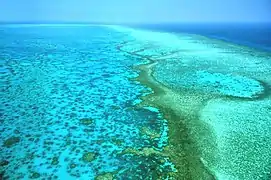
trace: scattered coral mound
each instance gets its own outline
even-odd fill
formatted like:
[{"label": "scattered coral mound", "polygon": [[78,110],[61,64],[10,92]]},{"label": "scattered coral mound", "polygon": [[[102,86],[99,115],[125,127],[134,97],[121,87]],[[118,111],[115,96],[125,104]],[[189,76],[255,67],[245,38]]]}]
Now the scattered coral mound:
[{"label": "scattered coral mound", "polygon": [[[141,95],[151,93],[150,89],[130,79],[138,77],[138,72],[131,68],[135,64],[144,62],[144,60],[134,56],[129,56],[125,53],[118,50],[117,46],[130,37],[103,27],[89,26],[83,27],[53,26],[5,27],[0,26],[1,70],[1,105],[0,136],[1,155],[0,162],[0,178],[7,179],[95,179],[112,179],[113,176],[123,180],[131,171],[136,178],[150,172],[140,168],[143,164],[154,167],[152,171],[162,170],[161,174],[167,176],[171,169],[160,168],[165,164],[154,163],[149,159],[143,156],[118,154],[127,148],[138,148],[151,147],[162,150],[167,144],[167,124],[157,109],[134,108],[139,103]],[[150,136],[139,131],[145,128],[156,135]]]}]

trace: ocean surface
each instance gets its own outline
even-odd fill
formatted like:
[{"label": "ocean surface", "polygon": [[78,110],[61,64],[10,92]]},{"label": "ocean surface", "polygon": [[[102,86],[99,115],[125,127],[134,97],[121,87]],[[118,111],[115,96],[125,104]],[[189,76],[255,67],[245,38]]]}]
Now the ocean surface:
[{"label": "ocean surface", "polygon": [[136,26],[142,28],[155,30],[167,32],[180,33],[184,33],[197,34],[216,39],[227,41],[233,43],[251,47],[266,51],[271,51],[271,23],[208,23],[189,23],[187,24],[160,24],[144,25]]},{"label": "ocean surface", "polygon": [[62,180],[83,179],[109,180],[114,179],[132,180],[137,179],[178,179],[268,180],[271,172],[271,109],[271,98],[270,94],[271,80],[271,53],[270,26],[237,26],[232,27],[226,26],[195,25],[191,26],[165,25],[130,27],[107,25],[67,24],[40,25],[36,24],[0,24],[0,83],[1,87],[0,122],[0,179],[58,179]]}]

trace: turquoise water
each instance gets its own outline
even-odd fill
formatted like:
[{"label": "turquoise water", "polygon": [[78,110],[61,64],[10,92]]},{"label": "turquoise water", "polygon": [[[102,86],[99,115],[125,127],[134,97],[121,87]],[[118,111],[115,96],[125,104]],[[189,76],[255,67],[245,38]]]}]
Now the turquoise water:
[{"label": "turquoise water", "polygon": [[[155,108],[134,108],[140,101],[139,97],[151,93],[150,89],[131,79],[138,76],[138,72],[132,69],[133,65],[144,61],[136,57],[120,52],[116,48],[123,35],[104,27],[42,26],[17,27],[11,26],[4,26],[0,29],[1,91],[1,136],[0,140],[1,162],[0,172],[4,179],[29,179],[33,178],[44,179],[92,179],[101,174],[115,172],[117,179],[139,179],[143,177],[156,177],[156,172],[143,167],[150,167],[165,174],[174,170],[171,166],[167,157],[152,155],[147,157],[124,152],[124,150],[131,148],[141,149],[150,147],[160,150],[167,144],[167,138],[162,136],[166,131],[167,122]],[[142,128],[159,135],[153,138],[143,133]]]},{"label": "turquoise water", "polygon": [[[138,29],[115,27],[115,29],[124,33],[132,34],[138,40],[128,42],[122,49],[143,58],[148,58],[153,62],[149,66],[149,74],[164,90],[165,95],[161,94],[154,100],[162,107],[170,107],[180,117],[173,119],[169,119],[169,122],[175,121],[183,123],[182,126],[170,127],[169,134],[174,130],[181,131],[183,126],[188,129],[188,137],[193,140],[194,147],[185,152],[185,149],[179,150],[187,154],[195,148],[200,152],[198,156],[201,162],[211,173],[215,179],[228,180],[265,180],[270,179],[271,167],[271,128],[271,98],[270,94],[271,80],[271,53],[249,47],[187,33],[178,34],[155,31],[149,31]],[[181,138],[177,136],[170,137],[180,143],[182,147],[186,147]],[[213,179],[211,178],[198,176],[190,179]],[[199,174],[197,171],[190,174]],[[179,177],[175,179],[188,179]],[[198,157],[194,153],[193,157]],[[196,168],[194,164],[191,168]],[[183,160],[180,157],[179,162]]]},{"label": "turquoise water", "polygon": [[271,171],[271,105],[270,89],[271,85],[271,56],[270,52],[201,36],[196,34],[159,32],[116,26],[62,25],[0,25],[0,34],[1,115],[0,124],[0,179],[95,179],[100,180],[123,179],[172,179],[265,180],[269,179]]}]

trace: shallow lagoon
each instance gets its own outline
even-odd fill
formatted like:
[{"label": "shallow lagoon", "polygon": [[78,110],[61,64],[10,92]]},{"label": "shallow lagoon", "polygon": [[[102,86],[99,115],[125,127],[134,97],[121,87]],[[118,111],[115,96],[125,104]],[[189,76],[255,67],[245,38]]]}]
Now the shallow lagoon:
[{"label": "shallow lagoon", "polygon": [[162,179],[267,179],[270,171],[270,123],[270,102],[271,54],[252,49],[194,35],[179,35],[139,30],[114,26],[2,26],[0,30],[1,64],[1,175],[9,179],[27,179],[31,178],[48,179]]},{"label": "shallow lagoon", "polygon": [[[159,135],[166,131],[165,126],[166,122],[159,113],[143,108],[137,109],[133,106],[139,102],[139,97],[152,91],[151,90],[130,79],[136,77],[138,73],[131,69],[132,65],[142,60],[125,54],[116,50],[120,34],[106,28],[96,27],[34,27],[2,28],[1,55],[1,93],[1,162],[8,162],[8,165],[1,166],[4,176],[13,179],[27,179],[34,176],[40,176],[40,178],[67,179],[78,178],[89,179],[104,173],[119,172],[117,178],[125,177],[132,171],[136,171],[143,161],[145,165],[161,168],[164,173],[172,171],[171,166],[166,169],[161,166],[166,163],[171,164],[166,157],[157,156],[151,157],[137,156],[124,151],[135,148],[153,148],[160,150],[168,141]],[[144,172],[139,171],[130,177],[144,176]],[[164,162],[153,164],[148,158]],[[151,132],[157,136],[151,137],[142,132]],[[84,160],[84,155],[89,155],[88,160]]]}]

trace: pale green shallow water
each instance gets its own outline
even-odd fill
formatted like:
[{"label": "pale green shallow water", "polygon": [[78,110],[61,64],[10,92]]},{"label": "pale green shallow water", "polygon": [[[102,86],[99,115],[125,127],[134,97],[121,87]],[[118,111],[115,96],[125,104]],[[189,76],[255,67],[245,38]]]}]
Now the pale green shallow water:
[{"label": "pale green shallow water", "polygon": [[[157,62],[153,69],[153,75],[155,79],[166,86],[176,90],[180,94],[187,94],[187,91],[192,96],[199,96],[197,103],[197,98],[185,99],[180,98],[180,106],[189,107],[186,103],[196,104],[200,107],[191,107],[185,111],[195,113],[195,108],[199,120],[210,126],[216,138],[212,145],[206,143],[205,138],[198,138],[202,153],[202,160],[204,163],[218,179],[269,179],[271,170],[271,100],[270,96],[271,78],[271,54],[267,52],[263,52],[253,49],[206,38],[200,36],[183,34],[179,35],[165,33],[145,31],[119,27],[114,27],[115,29],[128,34],[132,34],[136,40],[129,42],[127,47],[124,46],[123,50],[134,52],[138,55],[150,58]],[[190,126],[192,133],[197,134],[198,129]],[[210,152],[217,152],[211,155]],[[142,44],[140,48],[138,44]]]},{"label": "pale green shallow water", "polygon": [[[190,114],[210,127],[213,138],[210,145],[199,133],[199,129],[184,120],[201,153],[201,161],[217,179],[228,180],[268,179],[271,167],[271,100],[270,96],[271,74],[271,54],[244,47],[205,38],[200,36],[183,34],[178,36],[174,34],[145,31],[115,26],[4,26],[0,27],[1,94],[1,165],[0,169],[3,177],[7,179],[94,179],[95,177],[121,179],[179,179],[173,175],[177,170],[169,156],[162,153],[168,144],[168,121],[155,107],[135,107],[141,101],[140,97],[152,93],[151,89],[131,79],[138,76],[139,72],[134,70],[133,66],[146,63],[151,59],[157,63],[152,68],[154,79],[180,95],[179,105],[185,109],[185,113]],[[190,96],[182,96],[184,92]],[[168,103],[169,107],[175,105]]]}]

